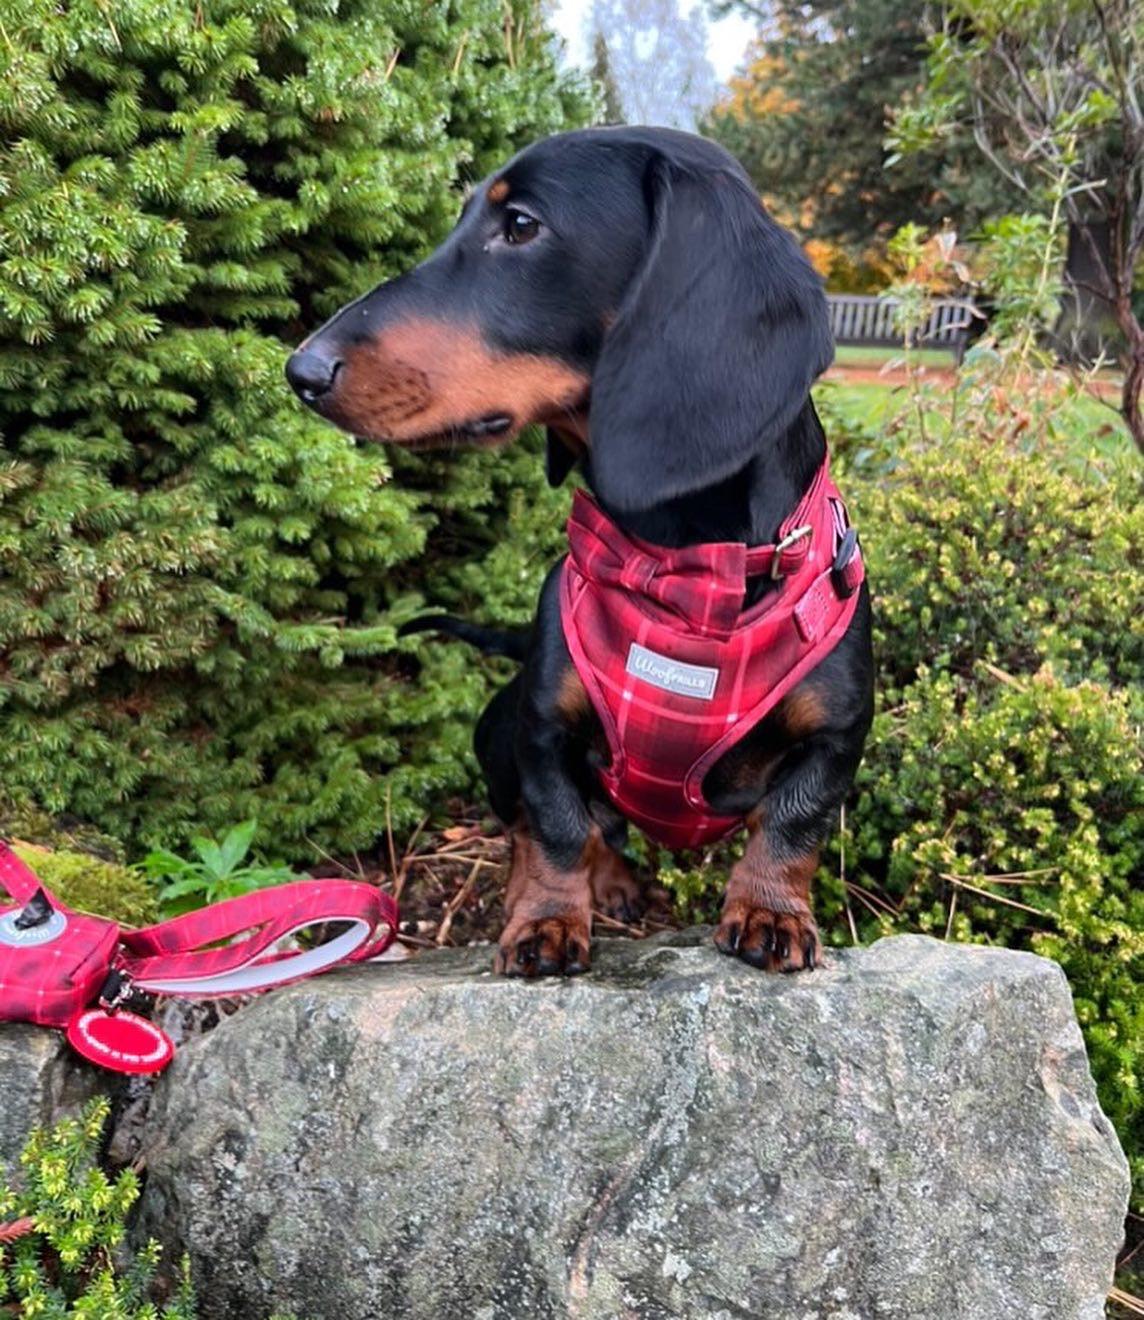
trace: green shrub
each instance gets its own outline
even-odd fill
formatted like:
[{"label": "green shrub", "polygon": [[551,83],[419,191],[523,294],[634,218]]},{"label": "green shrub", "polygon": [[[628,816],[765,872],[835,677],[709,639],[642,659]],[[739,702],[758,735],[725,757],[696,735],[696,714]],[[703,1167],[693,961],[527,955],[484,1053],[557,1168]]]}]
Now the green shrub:
[{"label": "green shrub", "polygon": [[1127,693],[1093,681],[1068,686],[1047,667],[1020,681],[999,681],[987,672],[967,677],[925,670],[893,706],[878,713],[848,818],[846,890],[840,879],[838,840],[831,845],[816,904],[831,943],[850,943],[847,900],[861,939],[908,930],[1035,951],[1058,960],[1069,977],[1104,1107],[1117,1126],[1144,1193],[1144,885],[1144,730],[1132,714]]},{"label": "green shrub", "polygon": [[856,522],[863,530],[876,602],[876,637],[881,681],[896,689],[909,682],[919,664],[946,666],[963,673],[982,660],[1013,673],[1031,672],[1048,660],[1076,677],[1099,677],[1124,685],[1144,682],[1144,616],[1136,605],[1144,596],[1144,511],[1139,464],[1094,460],[1084,467],[1070,465],[1064,453],[1041,444],[1020,448],[946,437],[929,449],[904,447],[894,471],[877,481],[848,487]]},{"label": "green shrub", "polygon": [[107,861],[123,862],[124,857],[122,846],[118,840],[73,817],[52,815],[23,800],[18,801],[7,798],[4,789],[0,786],[0,839],[17,840],[55,850],[82,852]]},{"label": "green shrub", "polygon": [[64,1120],[50,1130],[34,1130],[21,1157],[24,1189],[0,1186],[0,1226],[8,1229],[0,1238],[0,1307],[28,1320],[60,1320],[71,1315],[110,1320],[194,1320],[196,1308],[186,1261],[174,1301],[160,1308],[148,1300],[161,1250],[153,1240],[133,1259],[122,1252],[126,1216],[139,1195],[138,1179],[130,1168],[111,1179],[97,1166],[96,1153],[109,1111],[109,1102],[103,1096],[90,1102],[80,1120]]},{"label": "green shrub", "polygon": [[0,54],[0,780],[13,795],[90,821],[141,851],[257,815],[266,839],[295,858],[371,844],[390,818],[399,828],[471,777],[467,720],[488,688],[484,672],[459,650],[415,652],[394,637],[432,581],[448,573],[453,540],[436,526],[451,510],[492,500],[497,462],[425,467],[409,485],[392,483],[384,451],[358,445],[297,405],[281,378],[286,350],[347,298],[418,260],[445,233],[459,209],[459,188],[523,142],[584,118],[589,107],[579,84],[557,74],[535,0],[460,0],[447,6],[375,0],[123,0],[115,5],[18,0],[6,6]]}]

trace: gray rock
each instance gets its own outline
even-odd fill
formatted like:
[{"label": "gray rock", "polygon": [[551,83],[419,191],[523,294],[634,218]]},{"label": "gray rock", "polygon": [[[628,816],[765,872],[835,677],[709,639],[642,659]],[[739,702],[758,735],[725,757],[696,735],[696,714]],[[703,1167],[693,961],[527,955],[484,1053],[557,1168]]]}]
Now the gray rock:
[{"label": "gray rock", "polygon": [[286,1310],[301,1319],[595,1317],[803,1320],[1097,1320],[1126,1214],[1127,1164],[1096,1101],[1066,982],[1057,965],[1030,955],[900,937],[830,957],[828,968],[791,977],[767,976],[717,954],[700,932],[645,942],[597,941],[593,973],[569,982],[518,983],[491,976],[488,949],[436,954],[408,964],[342,972],[265,997],[185,1049],[158,1087],[144,1139],[149,1170],[141,1228],[191,1252],[204,1316],[255,1319]]},{"label": "gray rock", "polygon": [[79,1112],[85,1102],[99,1091],[109,1089],[108,1074],[101,1074],[74,1054],[60,1033],[29,1025],[0,1023],[0,1183],[18,1168],[19,1157],[31,1129]]}]

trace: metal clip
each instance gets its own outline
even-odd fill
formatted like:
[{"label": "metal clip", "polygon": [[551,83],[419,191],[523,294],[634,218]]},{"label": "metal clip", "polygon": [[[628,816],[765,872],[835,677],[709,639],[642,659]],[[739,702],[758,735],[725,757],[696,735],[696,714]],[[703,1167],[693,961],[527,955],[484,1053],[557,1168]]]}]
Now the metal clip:
[{"label": "metal clip", "polygon": [[780,567],[782,553],[800,540],[811,535],[813,529],[811,525],[801,525],[790,532],[776,544],[770,573],[771,579],[776,581],[785,575],[781,572]]},{"label": "metal clip", "polygon": [[858,583],[847,581],[846,569],[853,559],[858,546],[858,534],[856,528],[849,527],[842,538],[832,563],[831,578],[836,592],[841,599],[848,599],[857,589]]},{"label": "metal clip", "polygon": [[126,973],[113,967],[109,972],[100,993],[98,1002],[100,1007],[111,1016],[130,998],[132,990],[132,981]]}]

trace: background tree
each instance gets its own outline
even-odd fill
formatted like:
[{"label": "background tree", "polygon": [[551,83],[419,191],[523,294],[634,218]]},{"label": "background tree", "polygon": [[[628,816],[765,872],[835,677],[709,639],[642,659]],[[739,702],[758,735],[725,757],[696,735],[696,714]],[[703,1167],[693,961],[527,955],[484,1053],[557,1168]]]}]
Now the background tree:
[{"label": "background tree", "polygon": [[903,6],[896,0],[775,0],[769,3],[737,0],[721,5],[755,17],[761,32],[747,72],[731,80],[730,92],[704,122],[704,129],[741,159],[761,192],[803,236],[840,243],[856,256],[885,242],[898,227],[911,221],[934,227],[950,216],[965,231],[984,216],[1006,208],[1006,183],[984,168],[969,139],[953,135],[889,173],[884,170],[886,110],[920,85],[925,73],[926,43],[925,6]]},{"label": "background tree", "polygon": [[941,27],[930,40],[925,91],[896,114],[891,143],[903,157],[971,130],[982,155],[1009,186],[1035,208],[1055,208],[1067,215],[1072,227],[1074,284],[1111,308],[1122,338],[1123,382],[1120,408],[1138,447],[1144,452],[1141,388],[1144,383],[1144,328],[1133,295],[1144,252],[1144,9],[1134,0],[1035,0],[1015,6],[1002,0],[953,0],[944,11]]},{"label": "background tree", "polygon": [[684,16],[673,0],[594,0],[589,21],[594,50],[596,39],[601,38],[607,53],[610,70],[626,122],[692,129],[716,97],[717,82],[706,53],[707,23],[698,4]]},{"label": "background tree", "polygon": [[592,37],[592,63],[589,71],[592,79],[600,91],[603,99],[602,123],[610,125],[617,125],[625,122],[623,106],[611,67],[607,41],[603,33],[597,29]]},{"label": "background tree", "polygon": [[437,647],[418,662],[395,629],[447,572],[458,534],[437,524],[505,503],[496,462],[428,465],[405,459],[402,483],[390,483],[391,454],[343,436],[296,403],[281,375],[287,350],[342,302],[418,260],[454,223],[463,187],[525,142],[587,115],[586,88],[558,73],[533,0],[466,0],[416,7],[389,0],[82,0],[8,0],[0,45],[0,794],[87,819],[136,848],[259,818],[264,839],[292,858],[371,844],[387,825],[419,820],[436,794],[469,785],[469,727],[460,714],[479,705],[488,682],[469,656]]}]

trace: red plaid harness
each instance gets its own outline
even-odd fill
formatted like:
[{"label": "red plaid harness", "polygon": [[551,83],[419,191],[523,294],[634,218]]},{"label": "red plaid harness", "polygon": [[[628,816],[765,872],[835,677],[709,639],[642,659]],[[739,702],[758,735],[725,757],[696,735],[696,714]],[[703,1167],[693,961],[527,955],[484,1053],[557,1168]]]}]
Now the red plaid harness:
[{"label": "red plaid harness", "polygon": [[[800,504],[780,528],[777,544],[708,543],[671,551],[623,533],[584,491],[576,491],[568,529],[570,549],[561,578],[561,617],[572,658],[606,732],[611,762],[599,772],[604,789],[621,813],[666,848],[693,848],[724,837],[742,823],[741,818],[717,815],[702,794],[705,773],[835,647],[852,619],[864,570],[855,532],[849,527],[845,506],[824,461]],[[748,578],[769,572],[780,584],[747,610],[742,607]]]}]

